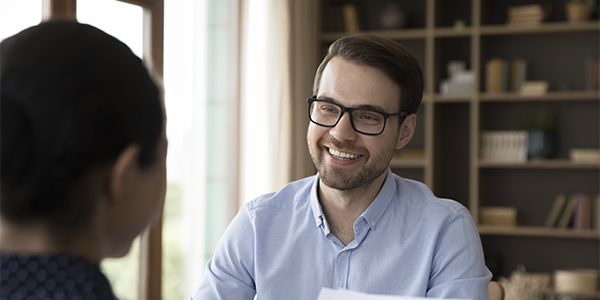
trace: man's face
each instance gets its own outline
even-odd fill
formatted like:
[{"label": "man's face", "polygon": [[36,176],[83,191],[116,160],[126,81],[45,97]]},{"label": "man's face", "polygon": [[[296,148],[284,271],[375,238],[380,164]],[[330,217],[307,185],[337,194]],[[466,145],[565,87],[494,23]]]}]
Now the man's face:
[{"label": "man's face", "polygon": [[[347,190],[367,185],[380,176],[385,176],[386,172],[395,150],[398,146],[399,132],[398,116],[387,119],[385,129],[381,135],[371,136],[358,133],[352,127],[349,114],[345,113],[335,127],[324,127],[311,122],[308,128],[307,139],[311,157],[320,175],[321,182],[332,189]],[[327,65],[322,74],[319,91],[317,99],[330,101],[349,108],[368,106],[372,109],[392,114],[400,111],[400,88],[386,75],[381,71],[369,66],[352,64],[340,57],[334,57]]]}]

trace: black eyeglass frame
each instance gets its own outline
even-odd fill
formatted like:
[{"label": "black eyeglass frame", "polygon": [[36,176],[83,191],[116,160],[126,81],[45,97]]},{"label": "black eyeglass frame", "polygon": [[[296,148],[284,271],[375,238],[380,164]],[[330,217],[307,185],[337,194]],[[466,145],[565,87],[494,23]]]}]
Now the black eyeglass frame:
[{"label": "black eyeglass frame", "polygon": [[[389,113],[374,110],[370,110],[361,108],[350,108],[343,106],[339,104],[324,100],[316,99],[314,95],[312,98],[307,98],[308,106],[308,112],[309,120],[314,123],[320,126],[331,128],[336,126],[339,122],[343,116],[345,112],[349,113],[350,120],[353,130],[361,134],[374,136],[382,134],[385,129],[386,124],[388,118],[396,116],[400,116],[408,112],[402,110],[396,113],[389,114]],[[384,118],[384,123],[382,129],[379,133],[367,133],[357,130],[354,123],[354,119],[351,113],[356,110],[362,110],[375,112],[381,114]],[[312,119],[311,114],[311,107],[313,102],[324,102],[330,104],[335,105],[341,108],[341,112],[339,116],[337,121],[332,125],[325,125],[317,122]]]}]

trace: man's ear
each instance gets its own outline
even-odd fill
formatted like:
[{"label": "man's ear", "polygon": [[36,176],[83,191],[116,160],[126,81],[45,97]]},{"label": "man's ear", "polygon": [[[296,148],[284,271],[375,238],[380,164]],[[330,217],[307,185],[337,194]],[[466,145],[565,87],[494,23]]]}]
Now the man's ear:
[{"label": "man's ear", "polygon": [[140,150],[138,145],[131,144],[124,149],[118,157],[113,166],[110,174],[110,183],[109,190],[111,198],[118,198],[124,194],[132,180],[137,167],[137,161]]},{"label": "man's ear", "polygon": [[416,126],[417,115],[413,113],[413,114],[408,115],[403,122],[401,126],[399,135],[398,140],[396,145],[396,149],[402,149],[411,140],[414,135],[415,130]]}]

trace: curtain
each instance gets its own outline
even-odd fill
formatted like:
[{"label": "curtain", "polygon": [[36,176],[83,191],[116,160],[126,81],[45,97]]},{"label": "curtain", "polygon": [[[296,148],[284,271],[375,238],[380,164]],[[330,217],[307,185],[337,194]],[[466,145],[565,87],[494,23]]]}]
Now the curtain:
[{"label": "curtain", "polygon": [[245,0],[242,6],[244,11],[242,23],[242,91],[241,102],[242,110],[241,175],[242,191],[239,198],[241,204],[264,193],[275,191],[292,181],[314,174],[315,170],[309,156],[306,141],[306,133],[308,122],[306,103],[305,99],[311,95],[312,81],[317,64],[316,23],[316,0],[301,1],[287,0]]}]

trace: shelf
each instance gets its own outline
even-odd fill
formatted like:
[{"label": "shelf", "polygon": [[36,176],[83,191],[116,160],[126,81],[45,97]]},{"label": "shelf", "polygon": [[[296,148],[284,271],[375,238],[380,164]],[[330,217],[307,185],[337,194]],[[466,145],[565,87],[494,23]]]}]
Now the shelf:
[{"label": "shelf", "polygon": [[390,167],[395,168],[424,168],[427,164],[427,162],[425,158],[400,158],[394,157],[390,163]]},{"label": "shelf", "polygon": [[478,228],[480,235],[490,235],[513,236],[543,237],[556,238],[592,239],[600,239],[600,231],[596,230],[584,230],[564,229],[550,228],[544,227],[522,226],[510,227],[488,226],[479,225]]},{"label": "shelf", "polygon": [[479,161],[479,168],[496,168],[519,169],[575,169],[573,170],[581,169],[585,170],[590,169],[600,169],[600,164],[586,163],[575,163],[569,160],[555,159],[557,160],[545,160],[533,161],[531,160],[523,163],[515,162],[499,162]]},{"label": "shelf", "polygon": [[456,29],[452,27],[447,27],[449,28],[436,28],[433,32],[433,33],[435,37],[466,37],[471,36],[472,32],[473,32],[472,28],[468,27],[467,27],[460,29]]},{"label": "shelf", "polygon": [[[415,29],[393,30],[388,30],[366,31],[362,31],[359,33],[366,33],[380,36],[385,37],[396,40],[417,39],[424,39],[426,35],[426,30],[421,28],[422,29]],[[337,39],[349,34],[345,32],[331,32],[329,33],[321,33],[321,38],[319,39],[323,42],[332,42]]]},{"label": "shelf", "polygon": [[478,99],[479,102],[546,102],[550,101],[555,102],[586,101],[600,101],[600,92],[596,91],[552,91],[542,95],[523,95],[516,93],[482,93],[474,95],[452,95],[434,94],[431,98],[435,102],[446,103],[469,102],[473,99]]},{"label": "shelf", "polygon": [[[554,23],[546,23],[536,26],[522,26],[498,25],[490,25],[472,28],[468,27],[458,30],[452,27],[440,28],[436,28],[431,31],[434,36],[439,38],[448,37],[470,37],[474,32],[478,32],[482,35],[499,35],[522,34],[557,33],[596,31],[600,31],[600,22],[596,21],[588,21],[579,23],[560,22]],[[424,39],[427,35],[428,30],[424,28],[416,28],[414,29],[386,30],[373,30],[361,31],[361,33],[367,33],[386,37],[397,40],[408,39]],[[320,40],[323,42],[330,42],[349,34],[345,32],[330,32],[321,34]]]},{"label": "shelf", "polygon": [[538,101],[600,101],[600,93],[597,91],[555,91],[553,92],[549,92],[544,95],[523,95],[515,93],[481,93],[479,96],[481,102],[515,102]]},{"label": "shelf", "polygon": [[506,25],[493,25],[481,26],[480,31],[481,35],[494,35],[527,34],[552,33],[552,34],[573,32],[596,31],[600,31],[600,22],[596,21],[589,21],[577,23],[561,22],[543,23],[539,25],[526,26]]},{"label": "shelf", "polygon": [[460,103],[469,102],[473,99],[471,95],[451,95],[435,94],[433,97],[433,102],[440,103]]}]

